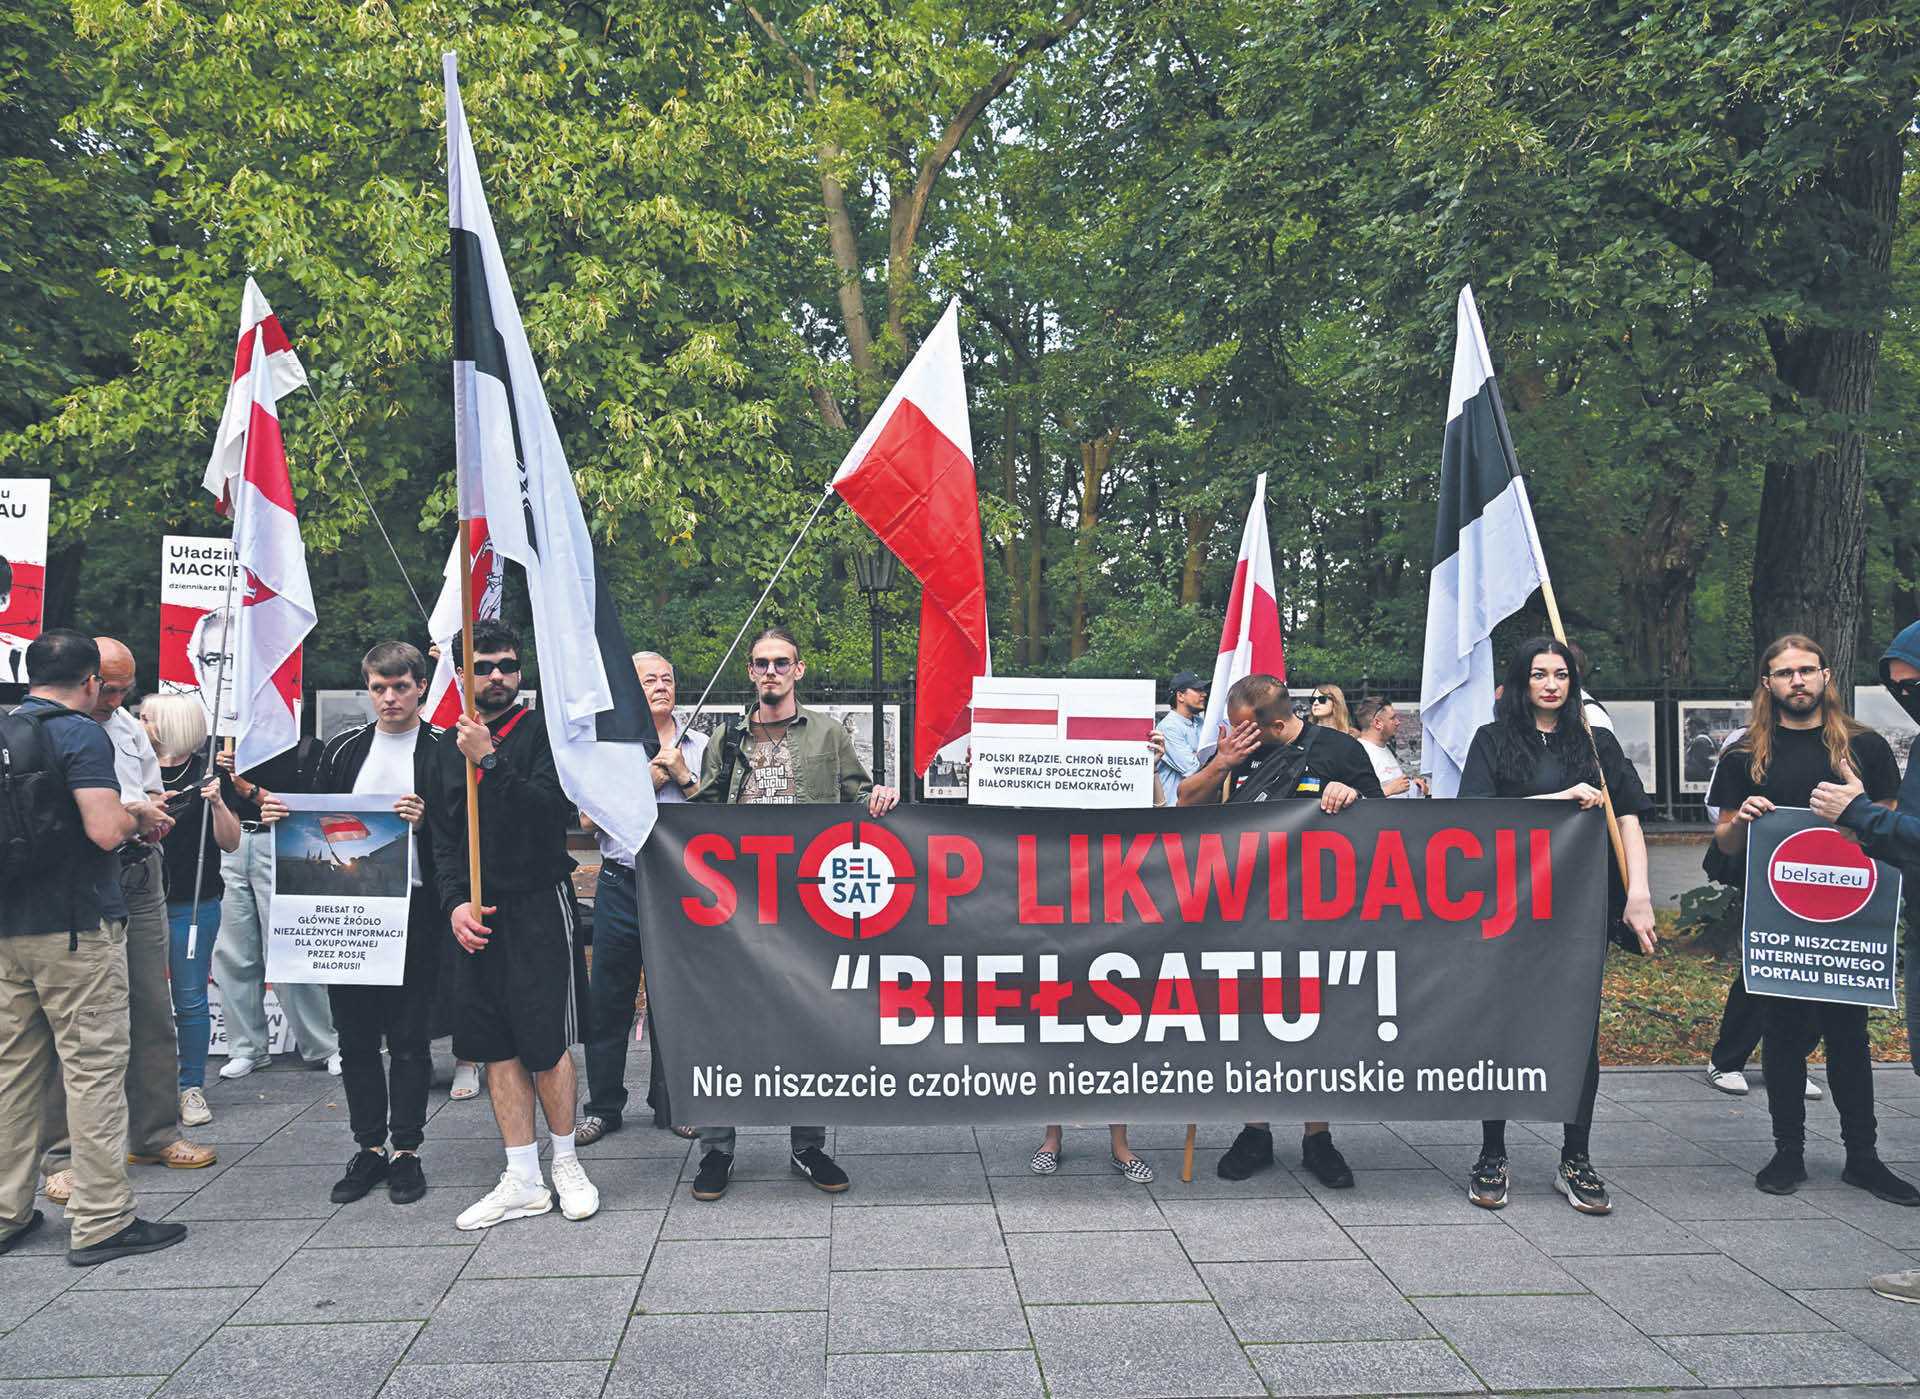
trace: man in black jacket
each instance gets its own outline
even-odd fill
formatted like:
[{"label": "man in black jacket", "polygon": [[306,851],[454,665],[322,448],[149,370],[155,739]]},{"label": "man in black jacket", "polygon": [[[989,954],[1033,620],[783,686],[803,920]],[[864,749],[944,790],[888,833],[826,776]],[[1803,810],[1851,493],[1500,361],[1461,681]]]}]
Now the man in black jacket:
[{"label": "man in black jacket", "polygon": [[[389,640],[372,647],[363,660],[363,672],[377,720],[338,734],[325,744],[300,785],[312,793],[381,795],[398,793],[393,810],[413,827],[413,874],[403,978],[398,986],[334,985],[328,988],[356,1152],[330,1194],[334,1204],[358,1200],[383,1181],[394,1204],[413,1203],[426,1192],[418,1151],[423,1141],[431,1067],[430,1036],[441,941],[449,935],[434,879],[431,845],[416,838],[426,813],[423,796],[433,781],[440,739],[420,718],[427,682],[426,660],[417,647]],[[261,812],[263,820],[278,820],[287,808],[270,799]],[[384,1037],[391,1062],[383,1068],[380,1049]]]},{"label": "man in black jacket", "polygon": [[[564,1216],[580,1220],[598,1211],[599,1197],[577,1158],[574,1125],[576,1074],[569,1047],[584,1038],[586,977],[584,959],[575,939],[575,912],[570,877],[574,863],[565,843],[573,809],[560,784],[545,724],[517,700],[522,679],[519,638],[508,628],[491,620],[473,626],[476,719],[462,714],[450,743],[441,743],[427,805],[439,895],[463,955],[454,959],[453,1050],[458,1059],[489,1064],[489,1089],[508,1165],[495,1188],[457,1219],[458,1228],[470,1230],[548,1212],[553,1200],[541,1177],[533,1123],[536,1091],[552,1137],[552,1175]],[[470,895],[467,826],[466,764],[476,767],[483,906],[475,907]]]}]

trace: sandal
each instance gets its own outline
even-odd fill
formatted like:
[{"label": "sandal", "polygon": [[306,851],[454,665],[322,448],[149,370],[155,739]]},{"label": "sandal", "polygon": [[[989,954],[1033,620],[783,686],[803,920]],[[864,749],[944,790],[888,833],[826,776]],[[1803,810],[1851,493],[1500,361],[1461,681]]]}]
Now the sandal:
[{"label": "sandal", "polygon": [[481,1071],[478,1064],[461,1063],[456,1065],[449,1099],[456,1101],[469,1100],[479,1095],[481,1084]]},{"label": "sandal", "polygon": [[1032,1173],[1040,1175],[1050,1175],[1057,1172],[1060,1160],[1060,1153],[1042,1148],[1035,1152],[1029,1162],[1029,1168]]},{"label": "sandal", "polygon": [[674,1135],[683,1139],[692,1140],[697,1139],[697,1128],[681,1125],[668,1128]]},{"label": "sandal", "polygon": [[1155,1177],[1152,1167],[1143,1159],[1136,1156],[1130,1160],[1124,1161],[1114,1155],[1111,1159],[1112,1166],[1129,1180],[1139,1184],[1152,1183]]}]

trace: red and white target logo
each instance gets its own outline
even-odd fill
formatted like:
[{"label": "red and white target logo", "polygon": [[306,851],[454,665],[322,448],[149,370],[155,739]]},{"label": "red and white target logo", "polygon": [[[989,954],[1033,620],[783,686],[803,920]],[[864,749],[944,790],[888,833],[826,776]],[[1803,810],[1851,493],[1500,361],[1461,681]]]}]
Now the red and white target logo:
[{"label": "red and white target logo", "polygon": [[878,823],[848,820],[827,828],[808,845],[799,862],[797,883],[802,904],[820,927],[836,936],[858,940],[880,936],[896,926],[913,901],[915,869],[911,856],[903,843]]},{"label": "red and white target logo", "polygon": [[1859,912],[1869,902],[1878,880],[1874,861],[1836,829],[1822,827],[1800,831],[1787,837],[1775,849],[1768,862],[1767,873],[1772,894],[1787,911],[1807,922],[1828,923],[1841,921]]}]

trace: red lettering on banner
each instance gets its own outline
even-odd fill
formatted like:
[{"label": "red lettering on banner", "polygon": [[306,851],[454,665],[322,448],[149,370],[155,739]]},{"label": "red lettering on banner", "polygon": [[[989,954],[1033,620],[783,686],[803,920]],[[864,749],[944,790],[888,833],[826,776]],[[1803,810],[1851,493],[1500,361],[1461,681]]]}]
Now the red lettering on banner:
[{"label": "red lettering on banner", "polygon": [[1139,1001],[1115,981],[1103,977],[1091,980],[1087,987],[1095,997],[1116,1012],[1125,1016],[1137,1016],[1141,1010]]},{"label": "red lettering on banner", "polygon": [[764,926],[779,922],[778,873],[778,855],[792,855],[796,846],[792,835],[743,835],[740,840],[742,856],[751,856],[758,861],[757,894],[758,922]]},{"label": "red lettering on banner", "polygon": [[731,918],[737,907],[737,893],[732,882],[708,863],[709,858],[734,859],[734,851],[730,841],[716,833],[704,833],[691,838],[685,846],[684,866],[688,875],[714,897],[711,904],[693,896],[682,898],[683,914],[696,926],[713,927],[724,923]]},{"label": "red lettering on banner", "polygon": [[[1355,850],[1351,841],[1339,832],[1319,830],[1303,831],[1300,844],[1302,865],[1302,917],[1309,920],[1338,919],[1350,914],[1356,898]],[[1333,856],[1332,887],[1328,889],[1324,856]]]},{"label": "red lettering on banner", "polygon": [[1267,976],[1261,980],[1262,1012],[1268,1015],[1285,1015],[1288,988],[1292,988],[1296,1002],[1295,1013],[1301,1015],[1316,1015],[1320,1012],[1322,983],[1320,977],[1290,978]]},{"label": "red lettering on banner", "polygon": [[1186,859],[1183,838],[1172,831],[1163,836],[1171,877],[1183,920],[1190,922],[1205,921],[1210,894],[1217,896],[1221,917],[1235,921],[1243,919],[1257,856],[1259,833],[1250,831],[1239,834],[1237,858],[1229,880],[1223,841],[1217,833],[1202,833],[1191,874]]},{"label": "red lettering on banner", "polygon": [[1191,978],[1178,977],[1174,978],[1162,978],[1157,981],[1153,992],[1150,1014],[1154,1016],[1197,1016],[1199,1012],[1197,998]]},{"label": "red lettering on banner", "polygon": [[1367,887],[1362,900],[1360,917],[1370,920],[1380,919],[1384,909],[1391,906],[1409,921],[1421,921],[1423,914],[1417,895],[1411,863],[1401,832],[1389,830],[1379,833],[1371,862]]},{"label": "red lettering on banner", "polygon": [[1017,922],[1022,925],[1039,924],[1060,924],[1063,920],[1063,910],[1060,904],[1043,904],[1038,901],[1037,878],[1037,837],[1028,833],[1017,838],[1018,861],[1017,888],[1018,911]]},{"label": "red lettering on banner", "polygon": [[1462,828],[1446,828],[1429,837],[1426,847],[1426,902],[1438,918],[1449,921],[1470,921],[1478,917],[1484,905],[1484,895],[1475,889],[1459,899],[1449,893],[1447,863],[1449,855],[1458,854],[1471,861],[1482,858],[1483,848],[1477,836]]},{"label": "red lettering on banner", "polygon": [[1069,916],[1071,922],[1081,924],[1090,922],[1090,895],[1089,840],[1086,834],[1071,834],[1068,839],[1069,895]]},{"label": "red lettering on banner", "polygon": [[1514,927],[1518,911],[1517,882],[1517,847],[1516,832],[1511,829],[1500,829],[1495,832],[1495,874],[1496,908],[1495,914],[1481,922],[1482,939],[1493,939],[1504,935]]},{"label": "red lettering on banner", "polygon": [[1123,903],[1130,900],[1140,921],[1144,923],[1160,923],[1164,919],[1140,877],[1140,870],[1146,858],[1158,842],[1158,836],[1151,833],[1136,835],[1131,838],[1123,856],[1121,849],[1122,836],[1110,833],[1102,836],[1103,917],[1107,924],[1121,924],[1127,921]]},{"label": "red lettering on banner", "polygon": [[983,860],[978,844],[964,836],[935,834],[929,837],[927,847],[928,923],[933,926],[944,926],[948,921],[948,901],[972,892],[978,887],[983,873]]},{"label": "red lettering on banner", "polygon": [[1269,920],[1274,921],[1286,921],[1290,919],[1290,892],[1287,863],[1288,833],[1275,831],[1267,833],[1267,847],[1269,870]]},{"label": "red lettering on banner", "polygon": [[1543,829],[1530,831],[1531,873],[1531,915],[1535,920],[1549,921],[1553,915],[1553,892],[1551,854],[1551,832]]}]

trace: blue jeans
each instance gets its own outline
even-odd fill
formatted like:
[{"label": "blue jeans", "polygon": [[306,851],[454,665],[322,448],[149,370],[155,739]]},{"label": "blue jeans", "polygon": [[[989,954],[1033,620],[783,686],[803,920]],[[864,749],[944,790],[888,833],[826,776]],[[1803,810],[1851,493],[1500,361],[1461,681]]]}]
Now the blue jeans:
[{"label": "blue jeans", "polygon": [[208,988],[213,948],[219,928],[221,900],[213,897],[200,903],[198,935],[192,959],[187,956],[188,933],[194,906],[188,901],[168,902],[167,910],[171,934],[169,971],[178,1043],[179,1088],[204,1087],[211,1028]]}]

